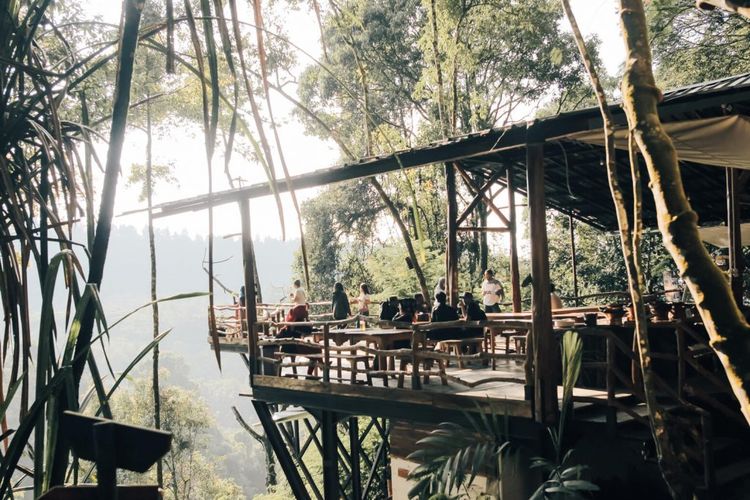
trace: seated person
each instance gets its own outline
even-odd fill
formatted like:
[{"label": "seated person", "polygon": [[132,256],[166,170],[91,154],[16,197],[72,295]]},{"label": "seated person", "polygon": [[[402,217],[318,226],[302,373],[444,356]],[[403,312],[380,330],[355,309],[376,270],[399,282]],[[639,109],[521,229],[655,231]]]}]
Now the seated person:
[{"label": "seated person", "polygon": [[391,321],[393,317],[398,314],[398,298],[394,296],[390,296],[388,301],[384,301],[381,305],[381,310],[379,318],[381,320],[387,321]]},{"label": "seated person", "polygon": [[[307,325],[294,326],[290,325],[286,325],[277,333],[276,338],[290,338],[301,339],[303,336],[312,334],[312,327]],[[285,318],[285,322],[289,323],[294,322],[306,322],[308,318],[308,311],[306,303],[305,305],[298,305],[290,309]],[[281,350],[282,352],[289,353],[303,354],[320,353],[319,349],[296,345],[284,345]]]},{"label": "seated person", "polygon": [[[399,301],[399,311],[397,315],[393,317],[391,321],[399,323],[413,323],[415,319],[414,304],[413,299],[406,298]],[[407,348],[411,347],[411,340],[400,340],[393,343],[393,348],[398,349]]]},{"label": "seated person", "polygon": [[[460,301],[461,308],[464,321],[486,321],[487,317],[485,313],[474,300],[472,292],[465,292]],[[477,328],[465,329],[464,332],[463,337],[481,337],[483,334],[483,330],[482,326]]]},{"label": "seated person", "polygon": [[393,317],[391,321],[395,322],[408,323],[413,323],[415,318],[413,299],[401,299],[399,302],[399,309],[397,314]]},{"label": "seated person", "polygon": [[334,290],[331,301],[331,311],[334,320],[340,320],[348,318],[351,314],[350,304],[349,299],[344,290],[342,283],[338,282],[334,284]]},{"label": "seated person", "polygon": [[430,311],[427,303],[422,293],[418,293],[414,295],[414,308],[416,319],[416,321],[430,321]]},{"label": "seated person", "polygon": [[[459,316],[456,310],[451,306],[447,304],[447,298],[445,292],[439,292],[435,294],[436,305],[431,314],[431,321],[436,322],[455,321],[459,320]],[[437,341],[452,339],[461,338],[462,333],[461,329],[451,328],[439,329],[427,331],[427,339]]]},{"label": "seated person", "polygon": [[447,304],[447,295],[443,292],[438,292],[435,296],[436,304],[431,314],[431,322],[451,321],[455,321],[459,319],[459,316],[456,310],[451,306]]}]

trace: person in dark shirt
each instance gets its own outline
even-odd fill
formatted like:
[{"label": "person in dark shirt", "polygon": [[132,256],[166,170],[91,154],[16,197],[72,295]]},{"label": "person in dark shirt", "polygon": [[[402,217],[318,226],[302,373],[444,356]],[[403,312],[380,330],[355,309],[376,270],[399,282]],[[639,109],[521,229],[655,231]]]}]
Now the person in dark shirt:
[{"label": "person in dark shirt", "polygon": [[399,311],[397,315],[393,317],[392,321],[395,322],[409,323],[413,323],[415,316],[414,308],[413,303],[413,299],[403,299],[399,301]]},{"label": "person in dark shirt", "polygon": [[393,317],[398,314],[398,298],[394,296],[390,296],[388,301],[384,301],[381,305],[381,309],[379,319],[385,321],[391,321]]},{"label": "person in dark shirt", "polygon": [[435,296],[436,304],[431,314],[431,322],[453,321],[458,320],[459,316],[456,310],[451,306],[447,304],[447,298],[446,294],[442,292],[438,292]]},{"label": "person in dark shirt", "polygon": [[461,308],[463,317],[465,321],[486,321],[487,317],[484,311],[479,307],[478,303],[474,301],[473,294],[469,292],[465,292],[461,299]]},{"label": "person in dark shirt", "polygon": [[331,302],[331,309],[334,321],[348,318],[351,314],[349,299],[344,290],[343,285],[338,281],[334,286],[334,290]]},{"label": "person in dark shirt", "polygon": [[[487,317],[484,311],[480,307],[478,303],[474,300],[473,295],[469,292],[465,292],[461,300],[461,307],[464,321],[486,321]],[[467,328],[463,329],[462,337],[469,338],[482,337],[484,328],[480,327],[475,328]]]},{"label": "person in dark shirt", "polygon": [[[451,306],[447,304],[447,295],[443,292],[438,292],[435,296],[436,304],[431,314],[431,322],[437,322],[454,321],[459,320],[458,312]],[[431,330],[426,333],[429,340],[438,341],[460,338],[462,333],[460,329],[451,328]]]}]

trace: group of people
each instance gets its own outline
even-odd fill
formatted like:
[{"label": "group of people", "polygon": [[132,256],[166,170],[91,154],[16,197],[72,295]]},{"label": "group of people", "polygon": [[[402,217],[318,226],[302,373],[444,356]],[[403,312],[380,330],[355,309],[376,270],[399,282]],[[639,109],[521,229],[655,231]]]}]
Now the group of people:
[{"label": "group of people", "polygon": [[[501,312],[500,305],[503,301],[505,297],[504,289],[501,282],[495,278],[494,270],[486,269],[483,275],[483,281],[481,286],[482,294],[482,303],[485,313],[496,313]],[[446,294],[446,280],[443,276],[438,282],[435,288],[434,293],[437,301],[438,293]],[[467,294],[470,298],[469,301],[473,303],[473,296],[470,292],[466,292],[460,299],[466,300]]]},{"label": "group of people", "polygon": [[359,296],[350,298],[346,293],[342,283],[336,281],[331,301],[331,312],[334,320],[341,320],[352,316],[351,305],[356,303],[359,316],[369,316],[370,296],[369,286],[365,283],[361,283],[359,289]]},{"label": "group of people", "polygon": [[[421,292],[412,298],[399,299],[393,296],[381,304],[380,319],[394,322],[435,321],[454,321],[462,318],[468,321],[479,321],[488,319],[485,313],[500,312],[500,304],[504,299],[504,290],[502,284],[496,279],[493,271],[489,269],[484,272],[484,279],[482,283],[482,309],[471,292],[465,292],[460,298],[458,310],[447,303],[446,284],[445,277],[439,280],[434,291],[435,305],[431,311]],[[359,287],[359,295],[355,297],[347,295],[342,283],[336,281],[331,299],[331,313],[334,320],[341,320],[352,316],[352,305],[356,305],[358,314],[367,317],[370,313],[371,298],[369,286],[362,282]],[[306,321],[308,317],[308,298],[300,280],[295,280],[289,298],[293,304],[285,318],[287,322],[299,322]]]}]

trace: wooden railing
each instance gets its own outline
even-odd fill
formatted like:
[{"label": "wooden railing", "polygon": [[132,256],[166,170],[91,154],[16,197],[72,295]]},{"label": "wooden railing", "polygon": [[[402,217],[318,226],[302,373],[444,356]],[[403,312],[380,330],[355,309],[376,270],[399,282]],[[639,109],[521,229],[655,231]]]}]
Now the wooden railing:
[{"label": "wooden railing", "polygon": [[[250,365],[256,374],[287,376],[302,376],[327,382],[331,381],[346,382],[339,374],[343,371],[354,370],[365,375],[369,384],[371,378],[380,378],[387,387],[389,378],[395,378],[399,387],[403,387],[405,378],[409,376],[413,390],[422,388],[421,378],[439,377],[444,384],[448,378],[444,366],[449,363],[461,364],[472,362],[480,362],[489,366],[500,359],[520,359],[530,366],[532,362],[528,354],[497,352],[494,348],[495,332],[512,330],[518,335],[527,335],[531,328],[530,321],[503,321],[419,323],[415,324],[380,321],[367,317],[356,316],[338,321],[279,322],[261,321],[255,325],[249,344],[255,346],[254,356],[250,356]],[[392,329],[399,331],[410,330],[408,337],[410,347],[397,349],[376,348],[361,341],[347,345],[343,345],[348,339],[336,329],[359,321],[367,322],[369,327]],[[427,339],[429,331],[438,330],[459,330],[474,329],[484,332],[481,336],[482,347],[474,354],[460,354],[437,351]],[[470,387],[494,381],[514,382],[527,385],[534,382],[527,377],[505,377],[491,376],[463,383]],[[304,340],[300,338],[275,338],[273,334],[283,327],[313,329],[311,333],[303,336],[314,340]],[[271,358],[268,347],[293,347],[302,348],[305,353],[290,352]],[[296,368],[313,367],[315,374],[298,375]],[[478,338],[466,339],[462,342],[478,344]],[[355,365],[364,361],[365,367],[361,370]],[[348,380],[354,383],[359,383],[352,375]],[[293,368],[293,373],[284,372],[288,368]],[[296,358],[302,358],[308,360],[300,362]],[[334,370],[339,376],[332,376]]]},{"label": "wooden railing", "polygon": [[[704,486],[707,491],[713,491],[715,484],[713,448],[713,418],[710,410],[716,411],[740,423],[744,422],[738,412],[717,400],[711,395],[712,391],[690,386],[686,374],[688,366],[700,375],[702,381],[709,383],[717,390],[730,393],[728,385],[715,374],[703,367],[696,358],[701,355],[714,355],[712,351],[700,347],[707,348],[705,335],[701,335],[693,326],[681,321],[670,322],[675,331],[675,347],[673,352],[651,352],[652,359],[671,361],[675,366],[676,383],[670,383],[656,373],[651,374],[665,411],[670,414],[669,423],[673,427],[672,432],[683,436],[683,440],[694,439],[694,448],[688,443],[682,443],[682,450],[693,465],[702,472]],[[621,411],[631,416],[633,420],[650,428],[648,417],[636,412],[632,404],[624,404],[619,401],[618,390],[643,405],[645,401],[640,383],[640,361],[635,351],[612,331],[601,329],[594,331],[579,331],[582,337],[604,338],[606,345],[606,362],[584,362],[582,369],[604,369],[606,384],[606,404],[601,399],[578,396],[573,396],[574,401],[607,405],[607,428],[614,429],[617,425],[617,412]],[[623,372],[617,360],[618,355],[630,361],[633,370],[630,376]],[[690,401],[686,397],[699,400],[702,406]]]}]

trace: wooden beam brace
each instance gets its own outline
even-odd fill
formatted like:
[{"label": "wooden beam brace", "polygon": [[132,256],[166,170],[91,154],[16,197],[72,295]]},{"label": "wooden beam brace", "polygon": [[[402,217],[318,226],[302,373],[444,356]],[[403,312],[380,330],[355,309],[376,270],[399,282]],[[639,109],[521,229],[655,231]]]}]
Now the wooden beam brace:
[{"label": "wooden beam brace", "polygon": [[272,417],[267,403],[257,400],[253,400],[252,402],[266,435],[269,440],[292,491],[296,499],[306,500],[310,500],[310,497],[292,459],[286,446]]},{"label": "wooden beam brace", "polygon": [[[501,176],[502,174],[499,172],[495,174],[479,188],[481,192],[477,194],[476,193],[474,197],[458,218],[457,225],[459,225],[463,223],[482,200],[482,194],[486,192]],[[492,200],[499,192],[489,198]]]},{"label": "wooden beam brace", "polygon": [[480,189],[474,181],[460,166],[456,161],[455,165],[456,169],[459,173],[469,189],[482,198],[485,203],[487,203],[489,209],[499,217],[503,224],[509,227],[510,223],[507,217],[494,205],[493,200],[486,196]]},{"label": "wooden beam brace", "polygon": [[479,227],[465,226],[456,228],[457,231],[466,232],[476,232],[480,233],[493,232],[509,232],[511,228],[505,227]]},{"label": "wooden beam brace", "polygon": [[361,473],[360,464],[361,466],[360,455],[362,452],[359,436],[358,417],[354,416],[349,418],[349,435],[351,459],[350,461],[351,473],[352,497],[356,499],[362,498],[362,490]]}]

